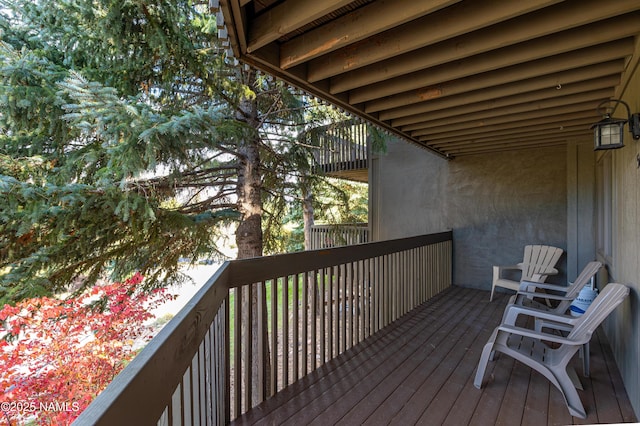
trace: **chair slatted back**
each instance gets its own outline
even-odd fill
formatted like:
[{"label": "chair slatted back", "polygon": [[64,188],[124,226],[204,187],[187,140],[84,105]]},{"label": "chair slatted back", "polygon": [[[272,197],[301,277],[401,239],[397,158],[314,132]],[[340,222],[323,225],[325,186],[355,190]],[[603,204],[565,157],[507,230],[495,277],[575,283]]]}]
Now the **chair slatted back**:
[{"label": "chair slatted back", "polygon": [[[539,278],[542,282],[546,277],[546,275],[541,273],[549,270],[554,267],[559,260],[564,250],[556,247],[544,245],[526,245],[524,251],[523,262],[520,264],[522,268],[522,279],[527,280],[532,280],[537,281]],[[541,276],[543,277],[536,277],[536,275]]]},{"label": "chair slatted back", "polygon": [[629,294],[629,288],[623,284],[613,283],[609,283],[594,300],[589,307],[576,323],[574,327],[568,336],[571,339],[581,339],[585,336],[590,337],[597,328],[607,317]]},{"label": "chair slatted back", "polygon": [[598,271],[602,267],[602,263],[597,261],[592,261],[587,264],[580,274],[572,285],[567,288],[566,297],[575,299],[581,291],[590,280]]}]

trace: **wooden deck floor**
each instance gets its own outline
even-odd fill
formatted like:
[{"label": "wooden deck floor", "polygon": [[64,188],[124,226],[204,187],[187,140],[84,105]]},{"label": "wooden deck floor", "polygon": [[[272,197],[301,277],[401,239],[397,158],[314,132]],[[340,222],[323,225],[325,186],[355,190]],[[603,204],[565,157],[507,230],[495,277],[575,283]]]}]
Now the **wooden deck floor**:
[{"label": "wooden deck floor", "polygon": [[475,370],[483,346],[495,326],[499,323],[507,298],[503,296],[489,304],[488,292],[453,287],[405,316],[367,341],[351,349],[239,418],[233,424],[296,425],[358,425],[410,425],[414,424],[435,425],[551,425],[637,422],[606,339],[600,330],[593,338],[591,345],[591,378],[580,377],[584,387],[580,395],[588,415],[586,420],[570,417],[559,391],[538,373],[504,355],[488,366],[484,388],[480,391],[473,386]]}]

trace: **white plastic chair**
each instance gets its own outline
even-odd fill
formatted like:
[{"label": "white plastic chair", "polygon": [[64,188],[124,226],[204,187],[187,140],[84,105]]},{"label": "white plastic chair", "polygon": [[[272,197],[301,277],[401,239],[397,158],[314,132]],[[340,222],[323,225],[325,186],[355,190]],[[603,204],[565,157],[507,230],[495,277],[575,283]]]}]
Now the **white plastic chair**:
[{"label": "white plastic chair", "polygon": [[[598,271],[602,267],[602,263],[597,261],[591,261],[585,267],[577,278],[574,283],[568,286],[562,286],[544,283],[526,281],[522,281],[517,293],[509,299],[508,306],[513,304],[531,307],[559,314],[565,314],[569,309],[571,304],[576,298],[584,287]],[[552,307],[547,303],[542,303],[536,300],[536,298],[546,299],[548,301],[553,300],[558,303]],[[544,290],[550,290],[557,293],[544,293],[536,292],[537,289]]]},{"label": "white plastic chair", "polygon": [[[575,353],[587,342],[600,324],[629,294],[629,289],[625,285],[614,283],[607,285],[581,317],[570,317],[513,305],[510,309],[505,322],[496,328],[484,348],[480,358],[474,382],[475,387],[481,389],[487,365],[494,352],[501,352],[519,361],[540,373],[559,389],[564,398],[571,415],[585,419],[586,413],[571,377],[572,367],[568,365]],[[566,337],[515,326],[515,320],[519,314],[571,325],[572,329]],[[551,347],[544,342],[559,344],[557,348]]]},{"label": "white plastic chair", "polygon": [[[514,266],[493,266],[493,277],[490,301],[493,299],[495,289],[497,286],[511,289],[515,291],[519,290],[521,281],[545,282],[547,276],[559,273],[554,267],[562,255],[563,250],[556,247],[544,245],[527,245],[524,249],[523,261]],[[505,272],[511,270],[519,270],[521,274],[520,280],[517,281],[503,277]]]},{"label": "white plastic chair", "polygon": [[[602,263],[597,261],[592,261],[587,264],[573,284],[565,287],[551,284],[523,281],[517,294],[511,297],[503,315],[503,323],[505,322],[511,306],[514,305],[532,308],[556,314],[563,315],[568,312],[571,304],[576,298],[580,292],[598,271],[602,267]],[[544,328],[549,328],[569,332],[572,327],[564,323],[559,323],[551,321],[544,321],[536,317],[535,324],[535,329],[540,332]],[[583,373],[585,377],[589,377],[590,373],[590,352],[589,341],[583,345],[580,354],[583,361]],[[536,292],[537,289],[552,290],[557,294],[543,293]],[[558,303],[552,307],[547,301],[553,300]],[[548,303],[543,303],[535,300],[537,298],[545,299]],[[515,324],[515,318],[512,323]]]}]

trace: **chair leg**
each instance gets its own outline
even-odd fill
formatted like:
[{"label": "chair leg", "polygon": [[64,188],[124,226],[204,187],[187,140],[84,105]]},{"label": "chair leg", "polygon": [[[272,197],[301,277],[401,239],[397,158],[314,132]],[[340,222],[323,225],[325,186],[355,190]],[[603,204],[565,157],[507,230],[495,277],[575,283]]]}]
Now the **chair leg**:
[{"label": "chair leg", "polygon": [[481,389],[484,376],[488,362],[490,357],[493,353],[493,342],[491,339],[484,347],[479,361],[475,378],[474,382],[474,386],[479,389]]},{"label": "chair leg", "polygon": [[495,283],[493,283],[492,286],[490,297],[490,302],[492,302],[494,294],[495,288]]},{"label": "chair leg", "polygon": [[[561,372],[556,370],[555,375],[560,385],[560,390],[564,397],[569,411],[572,416],[578,417],[583,419],[586,418],[586,413],[577,391],[569,376],[566,374],[566,370]],[[559,367],[564,369],[566,367]]]},{"label": "chair leg", "polygon": [[588,342],[582,346],[580,350],[580,354],[582,359],[583,369],[583,373],[584,377],[588,378],[590,375],[590,343]]}]

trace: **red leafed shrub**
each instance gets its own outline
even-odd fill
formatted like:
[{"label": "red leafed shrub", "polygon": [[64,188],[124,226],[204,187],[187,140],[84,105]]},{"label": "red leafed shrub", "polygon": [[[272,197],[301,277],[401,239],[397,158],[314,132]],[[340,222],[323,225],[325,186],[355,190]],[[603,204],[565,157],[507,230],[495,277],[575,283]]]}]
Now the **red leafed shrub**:
[{"label": "red leafed shrub", "polygon": [[113,379],[135,355],[142,342],[151,338],[151,329],[144,323],[153,317],[149,310],[172,298],[163,288],[150,293],[139,292],[137,288],[143,277],[137,274],[124,282],[95,286],[79,296],[62,300],[47,297],[25,300],[14,306],[5,305],[0,311],[0,425],[14,425],[27,420],[35,420],[39,424],[69,424]]}]

